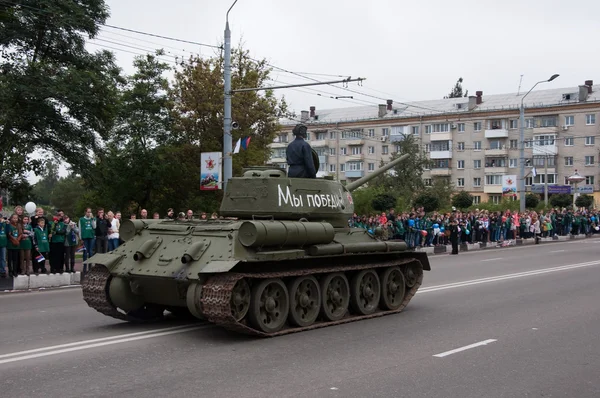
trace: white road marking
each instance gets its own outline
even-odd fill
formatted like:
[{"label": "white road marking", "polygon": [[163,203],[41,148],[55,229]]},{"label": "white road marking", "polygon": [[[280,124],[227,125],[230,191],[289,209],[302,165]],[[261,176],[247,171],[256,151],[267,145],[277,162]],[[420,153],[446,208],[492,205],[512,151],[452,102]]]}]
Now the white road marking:
[{"label": "white road marking", "polygon": [[338,390],[338,388],[336,387],[331,387],[330,390]]},{"label": "white road marking", "polygon": [[109,345],[122,343],[175,334],[182,333],[207,327],[211,325],[190,326],[190,325],[167,328],[150,330],[141,332],[119,335],[108,337],[81,341],[65,344],[46,347],[35,349],[0,355],[0,364],[13,362],[53,355],[69,352],[99,347]]},{"label": "white road marking", "polygon": [[594,262],[581,263],[562,266],[538,270],[524,272],[497,276],[466,281],[447,284],[428,287],[420,289],[415,294],[421,294],[436,291],[450,289],[467,286],[487,283],[511,279],[543,274],[579,268],[587,267],[596,265],[600,265],[600,261],[592,261]]},{"label": "white road marking", "polygon": [[501,260],[503,258],[490,258],[492,259],[487,259],[479,260],[482,262],[493,261],[497,260]]},{"label": "white road marking", "polygon": [[555,250],[553,251],[548,252],[550,253],[556,253],[563,252],[566,250]]},{"label": "white road marking", "polygon": [[489,339],[480,342],[465,346],[448,351],[438,354],[432,356],[440,358],[444,357],[460,352],[470,349],[489,344],[498,341],[495,339]]}]

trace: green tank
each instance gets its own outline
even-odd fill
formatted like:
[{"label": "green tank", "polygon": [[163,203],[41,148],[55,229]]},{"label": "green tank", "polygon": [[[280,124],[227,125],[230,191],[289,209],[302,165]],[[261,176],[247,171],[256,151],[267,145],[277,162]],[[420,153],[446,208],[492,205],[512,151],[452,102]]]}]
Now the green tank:
[{"label": "green tank", "polygon": [[331,178],[303,179],[288,178],[284,170],[266,167],[245,170],[243,176],[229,179],[220,210],[223,219],[182,221],[172,220],[126,220],[121,225],[120,234],[125,243],[112,252],[94,255],[87,262],[94,265],[82,281],[83,298],[89,306],[105,315],[126,321],[143,322],[159,320],[167,311],[177,316],[192,316],[238,332],[261,336],[273,336],[397,313],[404,309],[422,283],[424,270],[431,270],[426,253],[410,251],[404,241],[385,241],[363,229],[349,227],[348,221],[355,212],[351,192],[402,161],[403,156],[372,173],[345,186]]}]

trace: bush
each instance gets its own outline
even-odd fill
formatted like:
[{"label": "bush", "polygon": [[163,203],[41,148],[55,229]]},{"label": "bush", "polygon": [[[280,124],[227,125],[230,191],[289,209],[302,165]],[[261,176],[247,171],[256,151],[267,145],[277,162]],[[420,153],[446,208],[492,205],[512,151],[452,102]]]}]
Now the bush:
[{"label": "bush", "polygon": [[425,212],[430,212],[436,210],[440,207],[440,201],[438,196],[429,192],[424,192],[415,197],[414,203],[416,207],[423,207]]},{"label": "bush", "polygon": [[387,211],[391,208],[394,208],[396,203],[396,198],[394,195],[387,193],[379,194],[372,200],[372,207],[376,210],[382,212]]},{"label": "bush", "polygon": [[472,206],[473,204],[473,196],[467,192],[466,191],[462,191],[452,197],[452,205],[458,209],[462,209],[460,210],[466,209]]},{"label": "bush", "polygon": [[572,205],[572,196],[569,194],[554,194],[549,198],[550,204],[554,207],[566,208]]},{"label": "bush", "polygon": [[581,195],[576,199],[575,203],[577,207],[581,207],[588,208],[592,206],[593,202],[593,197],[589,195]]},{"label": "bush", "polygon": [[538,206],[540,202],[540,198],[537,194],[529,193],[528,195],[527,193],[525,200],[526,208],[530,209],[534,209]]}]

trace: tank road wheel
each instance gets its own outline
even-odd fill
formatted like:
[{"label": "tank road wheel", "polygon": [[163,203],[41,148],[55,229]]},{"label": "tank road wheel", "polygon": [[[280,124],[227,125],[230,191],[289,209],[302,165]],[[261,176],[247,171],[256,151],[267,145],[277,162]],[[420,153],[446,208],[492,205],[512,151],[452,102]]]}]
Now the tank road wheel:
[{"label": "tank road wheel", "polygon": [[250,322],[257,328],[266,333],[273,333],[279,331],[284,325],[289,313],[289,305],[288,292],[284,283],[279,279],[265,279],[253,286],[251,293],[251,305],[249,311]]},{"label": "tank road wheel", "polygon": [[289,318],[291,323],[298,326],[303,327],[311,325],[318,317],[321,305],[321,294],[319,285],[315,277],[311,276],[302,276],[294,279],[288,286],[290,305],[290,309]]},{"label": "tank road wheel", "polygon": [[362,270],[352,278],[351,285],[351,301],[352,307],[358,314],[365,315],[371,314],[377,310],[380,298],[381,291],[379,278],[377,274],[374,270]]},{"label": "tank road wheel", "polygon": [[239,322],[246,316],[250,307],[251,293],[250,288],[248,282],[244,279],[239,279],[236,283],[233,289],[231,298],[230,303],[231,309],[231,313],[235,320]]},{"label": "tank road wheel", "polygon": [[336,321],[342,319],[346,313],[348,308],[350,297],[350,290],[348,281],[344,273],[332,273],[326,275],[321,279],[320,284],[322,295],[321,313],[324,319],[328,321]]},{"label": "tank road wheel", "polygon": [[404,277],[399,267],[391,267],[384,270],[381,276],[381,296],[380,303],[383,308],[389,310],[397,310],[402,304],[405,293],[405,282]]},{"label": "tank road wheel", "polygon": [[404,275],[405,283],[408,288],[412,288],[416,284],[418,277],[417,273],[415,271],[412,266],[407,266],[405,267],[404,268]]}]

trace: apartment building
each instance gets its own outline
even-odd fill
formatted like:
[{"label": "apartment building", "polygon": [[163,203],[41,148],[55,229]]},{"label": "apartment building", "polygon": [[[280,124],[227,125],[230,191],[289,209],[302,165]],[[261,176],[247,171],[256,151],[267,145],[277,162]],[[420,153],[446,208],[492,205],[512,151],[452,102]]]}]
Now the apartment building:
[{"label": "apartment building", "polygon": [[[448,178],[458,190],[465,190],[473,195],[475,203],[487,201],[498,202],[502,199],[502,175],[519,175],[519,111],[523,93],[503,94],[484,96],[482,91],[477,91],[475,96],[397,104],[392,99],[378,106],[364,106],[325,110],[310,109],[302,112],[300,119],[309,126],[308,141],[319,155],[320,165],[319,175],[330,175],[341,181],[352,181],[374,171],[382,161],[388,161],[393,153],[398,151],[398,143],[408,135],[414,136],[433,162],[433,166],[422,175],[425,185],[432,184],[435,178]],[[578,185],[578,192],[593,193],[596,200],[600,199],[600,145],[600,86],[587,79],[584,84],[577,87],[533,91],[524,98],[525,120],[525,132],[526,190],[537,192],[546,179],[549,186],[569,184],[567,178],[577,172],[586,179]],[[282,121],[283,128],[271,145],[272,151],[271,163],[286,168],[285,149],[292,137],[291,130],[298,121]]]}]

